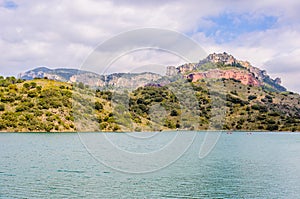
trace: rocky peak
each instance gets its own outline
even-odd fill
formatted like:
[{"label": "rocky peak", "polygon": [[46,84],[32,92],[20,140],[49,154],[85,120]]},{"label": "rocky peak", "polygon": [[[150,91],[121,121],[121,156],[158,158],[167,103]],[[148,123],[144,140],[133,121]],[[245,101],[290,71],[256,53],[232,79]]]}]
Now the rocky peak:
[{"label": "rocky peak", "polygon": [[192,63],[186,63],[188,64],[184,64],[182,65],[177,67],[178,72],[182,74],[192,71],[196,69],[196,64]]},{"label": "rocky peak", "polygon": [[215,53],[208,55],[208,58],[207,56],[206,61],[208,61],[214,63],[223,63],[225,65],[231,65],[238,62],[237,61],[232,55],[231,55],[225,52],[221,53]]},{"label": "rocky peak", "polygon": [[180,76],[185,77],[193,81],[196,81],[202,78],[230,78],[235,79],[241,81],[241,83],[250,85],[267,87],[273,90],[279,91],[283,91],[287,90],[281,85],[281,78],[272,79],[267,73],[267,72],[251,65],[250,62],[238,60],[230,54],[224,52],[222,53],[213,53],[208,55],[205,59],[201,60],[197,63],[187,63],[177,67],[171,66],[167,67],[167,76],[182,75]]}]

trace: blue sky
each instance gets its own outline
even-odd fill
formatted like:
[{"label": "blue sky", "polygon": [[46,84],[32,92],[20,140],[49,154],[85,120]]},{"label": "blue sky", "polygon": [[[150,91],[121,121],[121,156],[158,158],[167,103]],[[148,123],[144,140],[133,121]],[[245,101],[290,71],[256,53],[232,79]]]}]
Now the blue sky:
[{"label": "blue sky", "polygon": [[4,8],[9,9],[15,9],[19,6],[13,1],[4,1],[3,6]]},{"label": "blue sky", "polygon": [[[267,70],[271,77],[282,77],[283,85],[291,90],[300,92],[298,80],[300,73],[300,25],[299,18],[300,2],[296,0],[279,1],[275,0],[257,1],[253,2],[224,0],[204,1],[193,0],[181,1],[160,1],[156,0],[149,2],[122,0],[101,1],[91,0],[56,0],[48,1],[26,0],[0,0],[0,51],[1,55],[0,64],[0,75],[14,75],[39,66],[46,66],[50,68],[65,67],[78,68],[97,45],[121,33],[135,29],[149,27],[168,29],[182,33],[193,39],[208,53],[225,51],[242,60],[248,60],[255,66]],[[125,56],[118,64],[124,66],[139,63],[146,66],[148,62],[166,65],[180,63],[180,59],[173,62],[166,56],[158,56],[152,52],[136,57]]]},{"label": "blue sky", "polygon": [[213,38],[218,43],[224,43],[232,41],[242,34],[249,33],[257,31],[265,31],[275,26],[278,19],[278,17],[274,16],[268,16],[261,14],[259,16],[255,16],[254,14],[245,12],[247,13],[222,13],[217,16],[210,16],[204,19],[212,22],[214,24],[208,28],[201,28],[201,25],[197,31],[204,32],[205,36]]}]

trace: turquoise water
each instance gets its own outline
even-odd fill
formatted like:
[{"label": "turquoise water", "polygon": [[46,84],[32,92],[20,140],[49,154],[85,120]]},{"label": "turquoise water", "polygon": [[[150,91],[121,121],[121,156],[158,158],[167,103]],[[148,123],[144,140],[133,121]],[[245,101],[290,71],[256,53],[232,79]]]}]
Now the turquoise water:
[{"label": "turquoise water", "polygon": [[[230,135],[223,133],[212,151],[203,159],[199,159],[199,149],[205,136],[205,132],[199,132],[186,152],[173,163],[156,171],[144,174],[136,174],[118,171],[102,164],[97,155],[97,149],[89,147],[84,140],[75,133],[71,134],[12,134],[6,133],[0,134],[0,198],[299,198],[300,194],[300,134],[274,133],[254,133],[250,135],[241,132]],[[119,149],[134,152],[148,153],[154,150],[159,151],[163,146],[168,147],[176,136],[177,132],[169,132],[158,136],[154,134],[148,137],[140,133],[128,135],[124,134],[109,134],[111,141],[117,144]],[[116,158],[115,162],[121,162],[121,165],[132,167],[129,160]],[[133,169],[138,169],[141,164],[137,163]],[[100,134],[88,134],[93,137]]]}]

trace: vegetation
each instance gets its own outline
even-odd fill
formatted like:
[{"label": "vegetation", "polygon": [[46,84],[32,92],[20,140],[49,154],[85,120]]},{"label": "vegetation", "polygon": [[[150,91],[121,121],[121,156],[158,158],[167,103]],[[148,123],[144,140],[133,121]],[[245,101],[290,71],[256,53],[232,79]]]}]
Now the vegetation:
[{"label": "vegetation", "polygon": [[300,96],[296,93],[267,91],[259,87],[244,85],[237,81],[229,79],[217,79],[203,80],[193,83],[182,80],[178,80],[165,86],[155,85],[144,86],[132,91],[92,90],[82,83],[72,84],[45,79],[37,79],[25,81],[10,77],[4,78],[0,76],[0,131],[13,132],[53,132],[76,131],[154,131],[175,129],[198,130],[206,130],[210,129],[221,130],[251,130],[274,131],[300,131]]}]

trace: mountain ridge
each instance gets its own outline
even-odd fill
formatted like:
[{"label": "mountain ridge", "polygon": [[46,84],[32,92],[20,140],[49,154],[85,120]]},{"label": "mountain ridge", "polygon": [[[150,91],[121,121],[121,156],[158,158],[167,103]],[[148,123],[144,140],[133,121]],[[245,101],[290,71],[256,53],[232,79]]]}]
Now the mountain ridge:
[{"label": "mountain ridge", "polygon": [[107,75],[101,75],[93,72],[76,69],[63,68],[51,69],[44,67],[39,67],[25,72],[18,75],[20,79],[30,80],[36,78],[46,78],[70,83],[81,82],[92,87],[105,87],[109,86],[118,87],[127,87],[136,88],[150,83],[160,83],[164,82],[164,84],[170,83],[175,76],[182,78],[189,79],[194,82],[204,78],[219,78],[234,79],[240,81],[245,84],[250,84],[256,86],[261,86],[268,90],[282,92],[288,90],[281,85],[281,79],[279,78],[272,79],[265,70],[262,70],[257,67],[253,66],[247,61],[242,61],[237,59],[233,56],[225,52],[221,53],[213,53],[208,55],[205,59],[201,60],[197,63],[188,63],[178,66],[166,66],[167,71],[165,76],[149,72],[135,73],[114,73]]}]

